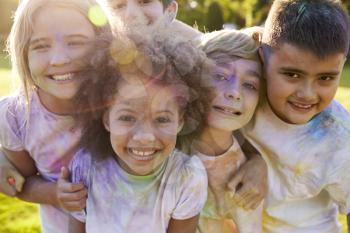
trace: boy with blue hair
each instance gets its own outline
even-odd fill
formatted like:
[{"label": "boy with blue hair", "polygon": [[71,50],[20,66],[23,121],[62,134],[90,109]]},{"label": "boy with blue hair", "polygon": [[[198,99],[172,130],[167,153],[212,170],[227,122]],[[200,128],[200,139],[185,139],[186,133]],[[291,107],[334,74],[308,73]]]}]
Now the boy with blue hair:
[{"label": "boy with blue hair", "polygon": [[341,232],[341,227],[337,220],[338,210],[345,215],[350,213],[350,175],[348,171],[350,164],[350,115],[342,106],[333,99],[340,81],[341,74],[349,47],[350,32],[349,19],[340,1],[332,0],[275,0],[265,24],[260,52],[263,62],[267,89],[266,98],[258,109],[252,121],[244,128],[243,133],[260,152],[267,163],[269,189],[265,202],[264,231],[271,233],[329,233]]}]

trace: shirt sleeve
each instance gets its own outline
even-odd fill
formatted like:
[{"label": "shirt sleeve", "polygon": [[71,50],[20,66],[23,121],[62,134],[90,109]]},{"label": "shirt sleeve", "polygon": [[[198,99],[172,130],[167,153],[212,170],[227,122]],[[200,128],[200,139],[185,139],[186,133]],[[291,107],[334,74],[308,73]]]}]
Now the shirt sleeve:
[{"label": "shirt sleeve", "polygon": [[15,96],[11,96],[0,100],[0,142],[1,146],[9,150],[16,151],[20,151],[24,150],[24,147],[21,135],[23,130],[25,129],[25,123],[24,125],[26,115],[24,110],[19,99],[14,97]]},{"label": "shirt sleeve", "polygon": [[208,183],[206,171],[201,161],[195,156],[191,156],[189,160],[186,163],[182,173],[180,177],[181,181],[178,183],[182,185],[180,189],[181,190],[179,199],[175,208],[172,215],[172,218],[180,220],[187,219],[199,214],[203,208],[207,198],[207,193]]},{"label": "shirt sleeve", "polygon": [[[89,176],[91,165],[91,157],[89,153],[85,150],[81,149],[83,150],[78,151],[73,158],[69,166],[69,168],[71,176],[71,182],[74,183],[82,183],[89,189],[90,182],[89,181]],[[82,222],[86,222],[86,210],[81,210],[83,211],[73,212],[70,213],[73,217]]]},{"label": "shirt sleeve", "polygon": [[333,200],[339,207],[340,212],[344,214],[350,213],[350,175],[349,171],[350,163],[350,146],[344,146],[342,150],[334,156],[334,161],[329,162],[329,166],[333,169],[328,174],[328,184],[325,188],[328,192]]}]

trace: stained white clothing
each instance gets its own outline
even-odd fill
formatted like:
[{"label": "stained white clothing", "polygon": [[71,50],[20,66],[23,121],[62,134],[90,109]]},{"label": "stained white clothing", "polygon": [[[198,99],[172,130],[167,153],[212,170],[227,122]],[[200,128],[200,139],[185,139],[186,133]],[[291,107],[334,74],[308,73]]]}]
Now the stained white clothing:
[{"label": "stained white clothing", "polygon": [[273,233],[337,233],[341,231],[337,218],[338,210],[345,214],[350,212],[350,114],[338,103],[334,100],[325,110],[303,125],[288,124],[278,118],[267,104],[259,107],[253,119],[242,131],[246,138],[260,151],[268,166],[268,182],[269,188],[267,197],[265,201],[265,213],[263,221],[264,232]]},{"label": "stained white clothing", "polygon": [[[27,151],[33,159],[40,174],[49,181],[56,181],[59,175],[61,166],[68,166],[71,159],[76,152],[78,142],[81,132],[75,125],[74,120],[71,116],[58,115],[48,111],[41,103],[37,93],[33,92],[30,98],[29,112],[26,112],[26,107],[24,103],[24,95],[19,93],[14,95],[5,97],[0,100],[0,143],[4,148],[14,151]],[[58,208],[51,205],[40,205],[40,212],[42,227],[42,233],[64,233],[68,232],[68,215]]]},{"label": "stained white clothing", "polygon": [[103,160],[93,160],[90,153],[86,150],[82,150],[74,157],[70,166],[73,182],[84,182],[88,188],[88,194],[86,212],[73,213],[73,216],[86,223],[86,233],[133,233],[137,232],[148,233],[166,233],[170,219],[184,220],[195,216],[199,214],[203,207],[207,196],[207,178],[205,170],[200,160],[196,157],[190,157],[177,150],[174,151],[158,170],[152,174],[145,176],[138,176],[129,174],[121,168],[116,160],[111,156]]}]

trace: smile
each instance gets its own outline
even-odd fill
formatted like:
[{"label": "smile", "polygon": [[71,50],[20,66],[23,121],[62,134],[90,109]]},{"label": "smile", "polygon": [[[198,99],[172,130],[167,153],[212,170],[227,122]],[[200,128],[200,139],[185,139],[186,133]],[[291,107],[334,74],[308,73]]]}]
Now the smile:
[{"label": "smile", "polygon": [[298,109],[296,110],[300,110],[304,111],[303,110],[307,111],[313,108],[316,104],[305,104],[293,102],[289,101],[288,103],[294,108]]},{"label": "smile", "polygon": [[128,148],[128,151],[131,156],[136,160],[137,160],[143,161],[152,160],[158,151],[159,150],[153,149],[142,149]]},{"label": "smile", "polygon": [[242,112],[239,111],[235,109],[227,107],[215,106],[212,107],[217,111],[226,115],[233,116],[238,116],[242,115]]},{"label": "smile", "polygon": [[68,74],[56,75],[50,75],[49,78],[56,81],[65,81],[72,80],[74,75],[72,74],[74,73],[66,73]]}]

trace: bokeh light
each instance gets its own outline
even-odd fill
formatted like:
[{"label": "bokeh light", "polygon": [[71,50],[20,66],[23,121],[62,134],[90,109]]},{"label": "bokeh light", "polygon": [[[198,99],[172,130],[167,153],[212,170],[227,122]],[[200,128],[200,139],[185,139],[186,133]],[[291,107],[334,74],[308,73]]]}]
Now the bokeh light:
[{"label": "bokeh light", "polygon": [[88,15],[90,20],[94,25],[98,26],[102,26],[106,25],[108,21],[106,16],[104,12],[100,6],[96,5],[89,9],[89,11]]}]

